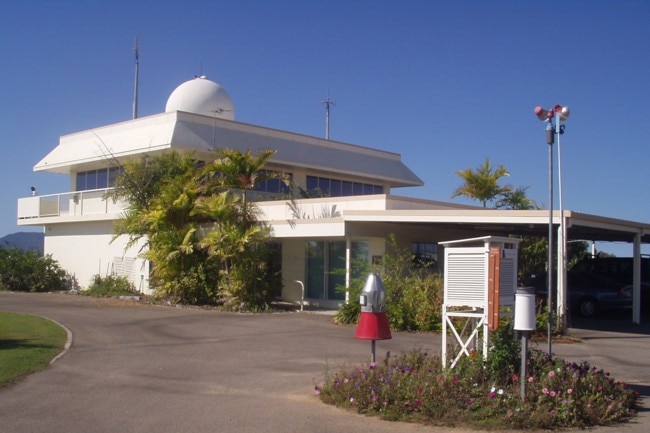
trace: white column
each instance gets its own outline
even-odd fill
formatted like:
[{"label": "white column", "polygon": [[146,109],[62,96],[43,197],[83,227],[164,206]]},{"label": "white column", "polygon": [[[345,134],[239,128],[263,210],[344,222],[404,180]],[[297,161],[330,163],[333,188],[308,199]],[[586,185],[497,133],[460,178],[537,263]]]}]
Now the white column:
[{"label": "white column", "polygon": [[350,237],[346,235],[346,244],[345,267],[345,285],[346,289],[345,302],[348,303],[349,301],[349,288],[350,284],[351,264],[351,254],[352,242]]},{"label": "white column", "polygon": [[640,324],[641,318],[640,310],[641,298],[641,287],[640,283],[641,279],[641,233],[636,233],[634,238],[633,255],[633,323]]}]

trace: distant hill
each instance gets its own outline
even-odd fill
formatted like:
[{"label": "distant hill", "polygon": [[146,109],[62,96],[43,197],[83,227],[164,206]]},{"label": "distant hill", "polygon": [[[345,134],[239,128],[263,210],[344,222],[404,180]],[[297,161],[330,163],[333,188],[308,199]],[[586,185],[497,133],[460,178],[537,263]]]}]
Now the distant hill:
[{"label": "distant hill", "polygon": [[0,247],[3,248],[7,247],[7,246],[25,250],[37,250],[42,253],[44,250],[44,234],[37,232],[18,232],[16,233],[10,234],[0,238]]}]

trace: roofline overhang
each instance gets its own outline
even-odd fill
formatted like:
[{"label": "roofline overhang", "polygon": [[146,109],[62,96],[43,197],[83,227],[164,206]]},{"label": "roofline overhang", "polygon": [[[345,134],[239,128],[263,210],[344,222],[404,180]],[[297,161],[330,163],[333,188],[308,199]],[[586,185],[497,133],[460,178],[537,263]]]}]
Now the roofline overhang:
[{"label": "roofline overhang", "polygon": [[319,171],[330,175],[335,173],[345,176],[368,179],[372,183],[380,183],[394,187],[421,186],[425,183],[405,165],[397,153],[291,132],[193,113],[177,111],[148,116],[65,135],[60,137],[59,145],[34,166],[34,171],[44,171],[58,173],[68,173],[105,164],[112,159],[116,162],[126,157],[172,149],[207,154],[218,148],[230,148],[255,151],[272,149],[278,151],[269,163],[300,169]]}]

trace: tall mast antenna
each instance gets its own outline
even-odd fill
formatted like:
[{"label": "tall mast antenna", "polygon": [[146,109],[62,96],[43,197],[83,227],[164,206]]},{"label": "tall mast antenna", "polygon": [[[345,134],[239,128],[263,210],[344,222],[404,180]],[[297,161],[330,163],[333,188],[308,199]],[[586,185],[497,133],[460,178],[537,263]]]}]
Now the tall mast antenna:
[{"label": "tall mast antenna", "polygon": [[325,105],[326,109],[326,137],[325,135],[326,140],[330,140],[330,110],[332,106],[336,105],[335,101],[330,99],[329,92],[328,90],[328,95],[326,100],[320,102]]},{"label": "tall mast antenna", "polygon": [[135,56],[135,79],[134,90],[133,111],[133,119],[138,119],[138,95],[139,73],[139,39],[136,35],[134,43],[134,48],[133,48]]}]

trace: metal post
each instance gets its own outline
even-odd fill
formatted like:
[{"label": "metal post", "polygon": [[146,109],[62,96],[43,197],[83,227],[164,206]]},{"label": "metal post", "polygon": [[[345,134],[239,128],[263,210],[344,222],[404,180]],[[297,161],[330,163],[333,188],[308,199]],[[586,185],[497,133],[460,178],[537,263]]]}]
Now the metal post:
[{"label": "metal post", "polygon": [[372,339],[374,340],[371,340],[371,364],[375,364],[376,360],[375,353],[376,340]]},{"label": "metal post", "polygon": [[521,396],[521,400],[524,401],[525,399],[525,391],[527,379],[527,363],[528,343],[528,339],[529,331],[522,331],[521,356],[520,379]]},{"label": "metal post", "polygon": [[641,270],[641,233],[636,233],[634,237],[633,250],[633,317],[632,322],[639,325],[641,322]]},{"label": "metal post", "polygon": [[336,103],[335,101],[331,100],[329,96],[329,92],[328,91],[328,96],[326,100],[322,101],[326,108],[326,132],[325,136],[326,140],[330,140],[330,112],[331,106],[335,105]]},{"label": "metal post", "polygon": [[563,205],[562,192],[562,177],[561,154],[561,131],[560,126],[561,120],[560,115],[560,111],[556,111],[555,116],[555,131],[557,139],[558,152],[558,184],[560,221],[558,243],[558,261],[557,284],[557,323],[560,330],[564,332],[566,328],[567,291],[566,280],[566,271],[567,255],[566,230]]},{"label": "metal post", "polygon": [[[563,131],[562,121],[566,121],[570,113],[569,108],[558,104],[554,106],[551,110],[546,110],[539,106],[535,107],[534,112],[538,119],[547,123],[546,130],[547,143],[549,147],[549,200],[548,245],[547,275],[548,297],[547,303],[548,319],[548,352],[549,358],[552,354],[553,312],[553,208],[553,153],[552,148],[557,134],[558,139],[558,149],[560,142],[560,136]],[[565,264],[566,237],[562,204],[560,202],[560,229],[558,245],[558,268],[564,273]],[[566,299],[564,292],[566,291],[565,282],[566,278],[562,277],[561,285],[562,301],[558,301],[558,315],[564,318],[565,299]],[[561,189],[561,177],[559,183]]]},{"label": "metal post", "polygon": [[301,295],[300,310],[302,313],[303,309],[305,296],[305,287],[303,282],[299,280],[295,280],[295,282],[299,284],[301,287]]},{"label": "metal post", "polygon": [[137,120],[138,116],[138,96],[139,74],[139,38],[136,36],[134,44],[135,64],[135,77],[134,90],[133,109],[132,118]]},{"label": "metal post", "polygon": [[552,356],[552,343],[553,321],[552,295],[553,281],[553,149],[554,133],[553,126],[550,121],[546,128],[547,134],[547,142],[549,146],[549,210],[548,245],[547,278],[548,299],[547,300],[548,322],[547,326],[548,350],[549,357]]}]

